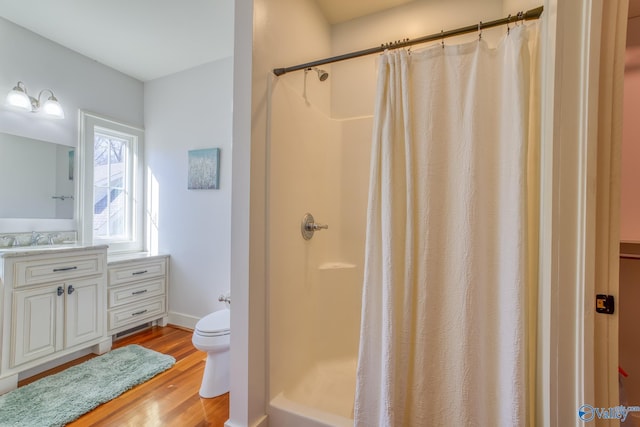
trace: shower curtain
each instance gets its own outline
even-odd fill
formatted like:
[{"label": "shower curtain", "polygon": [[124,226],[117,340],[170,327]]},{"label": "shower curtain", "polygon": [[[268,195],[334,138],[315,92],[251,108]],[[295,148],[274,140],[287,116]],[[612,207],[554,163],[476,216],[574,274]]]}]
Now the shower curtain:
[{"label": "shower curtain", "polygon": [[537,196],[534,165],[537,140],[533,138],[530,108],[533,36],[537,38],[537,25],[513,27],[494,49],[483,40],[408,53],[404,50],[389,51],[380,57],[370,176],[362,318],[354,416],[356,426],[522,426],[530,423],[529,395],[531,320],[535,283],[532,279],[537,211],[531,202]]}]

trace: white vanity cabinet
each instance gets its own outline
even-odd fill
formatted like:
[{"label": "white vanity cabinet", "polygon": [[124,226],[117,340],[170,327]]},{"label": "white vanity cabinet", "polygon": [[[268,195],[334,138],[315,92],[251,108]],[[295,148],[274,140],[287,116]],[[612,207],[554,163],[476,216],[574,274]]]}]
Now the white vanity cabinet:
[{"label": "white vanity cabinet", "polygon": [[75,347],[103,336],[105,332],[104,327],[104,302],[103,293],[104,285],[99,278],[72,280],[68,282],[18,291],[14,291],[15,322],[12,328],[13,342],[12,358],[9,363],[12,368],[33,360],[52,354],[64,349]]},{"label": "white vanity cabinet", "polygon": [[108,332],[111,336],[150,322],[156,321],[159,326],[166,326],[168,312],[167,297],[169,266],[169,255],[137,255],[130,258],[120,257],[108,260]]},{"label": "white vanity cabinet", "polygon": [[106,246],[93,246],[88,248],[40,249],[4,252],[0,258],[0,283],[2,287],[2,314],[0,318],[2,335],[0,357],[0,393],[12,388],[19,373],[55,359],[89,347],[95,352],[100,354],[110,350],[111,340],[106,328],[107,269],[106,258]]}]

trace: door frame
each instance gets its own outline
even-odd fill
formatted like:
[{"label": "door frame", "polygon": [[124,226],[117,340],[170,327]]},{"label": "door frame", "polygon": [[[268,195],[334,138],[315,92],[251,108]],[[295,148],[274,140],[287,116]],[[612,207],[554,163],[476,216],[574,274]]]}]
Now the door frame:
[{"label": "door frame", "polygon": [[601,292],[617,296],[619,221],[619,157],[621,101],[620,88],[614,78],[619,71],[621,34],[626,30],[626,21],[619,20],[628,5],[628,0],[546,0],[543,32],[542,75],[541,220],[540,235],[539,298],[536,405],[537,424],[553,426],[585,425],[578,417],[578,408],[585,403],[600,407],[616,406],[618,401],[617,376],[617,315],[609,316],[595,313],[595,294]]}]

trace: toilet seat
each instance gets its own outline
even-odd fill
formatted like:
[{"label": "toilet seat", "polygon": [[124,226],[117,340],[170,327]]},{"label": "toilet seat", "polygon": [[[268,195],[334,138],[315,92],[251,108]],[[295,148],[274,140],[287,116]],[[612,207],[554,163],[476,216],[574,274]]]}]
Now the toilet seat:
[{"label": "toilet seat", "polygon": [[214,337],[228,335],[230,334],[230,310],[224,309],[212,313],[204,317],[196,323],[195,331],[198,335],[208,337]]}]

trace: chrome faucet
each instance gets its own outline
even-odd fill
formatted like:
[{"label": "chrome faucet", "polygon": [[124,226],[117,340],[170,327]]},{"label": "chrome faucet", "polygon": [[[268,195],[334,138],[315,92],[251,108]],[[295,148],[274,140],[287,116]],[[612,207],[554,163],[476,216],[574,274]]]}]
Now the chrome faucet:
[{"label": "chrome faucet", "polygon": [[19,242],[16,236],[10,235],[5,235],[7,236],[2,236],[1,240],[2,239],[3,240],[11,239],[11,244],[6,246],[9,247],[9,246],[14,247],[19,246]]},{"label": "chrome faucet", "polygon": [[34,231],[32,233],[30,244],[31,246],[35,246],[38,245],[39,240],[43,237],[43,235]]},{"label": "chrome faucet", "polygon": [[51,233],[47,235],[47,240],[49,245],[54,245],[55,243],[55,239],[59,238],[60,237],[58,233]]}]

